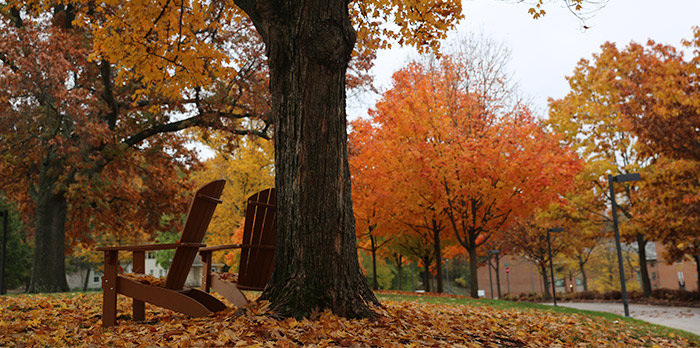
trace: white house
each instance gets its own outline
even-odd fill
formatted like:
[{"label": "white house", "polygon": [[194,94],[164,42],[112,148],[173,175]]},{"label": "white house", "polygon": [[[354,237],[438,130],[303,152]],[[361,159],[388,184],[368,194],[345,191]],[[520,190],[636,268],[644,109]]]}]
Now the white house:
[{"label": "white house", "polygon": [[[199,254],[197,255],[189,272],[186,282],[186,286],[191,287],[197,287],[201,285],[202,265]],[[145,268],[145,273],[159,278],[167,276],[167,270],[156,264],[155,254],[151,252],[146,253]],[[71,289],[82,289],[85,282],[86,271],[79,271],[79,272],[68,274],[67,277],[68,284]],[[102,275],[101,271],[93,270],[89,271],[88,289],[97,289],[101,288],[101,279]],[[131,262],[125,262],[121,264],[124,272],[128,273],[132,271],[132,266]]]}]

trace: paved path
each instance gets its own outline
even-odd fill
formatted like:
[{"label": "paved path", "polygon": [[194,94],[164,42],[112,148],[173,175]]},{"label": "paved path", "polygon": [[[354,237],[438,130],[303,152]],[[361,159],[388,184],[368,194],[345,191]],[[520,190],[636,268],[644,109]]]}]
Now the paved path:
[{"label": "paved path", "polygon": [[[646,321],[652,323],[686,331],[700,335],[700,308],[659,306],[638,304],[629,304],[630,316],[633,318]],[[624,308],[622,303],[598,303],[576,302],[557,302],[559,306],[592,311],[607,312],[624,315]],[[547,304],[552,305],[552,303]]]}]

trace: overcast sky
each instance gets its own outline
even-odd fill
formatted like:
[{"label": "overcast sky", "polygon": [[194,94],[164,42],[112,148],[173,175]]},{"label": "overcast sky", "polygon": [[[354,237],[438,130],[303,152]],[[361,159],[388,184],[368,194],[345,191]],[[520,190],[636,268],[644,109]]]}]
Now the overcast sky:
[{"label": "overcast sky", "polygon": [[[585,24],[590,28],[585,31],[577,18],[561,5],[564,1],[552,1],[546,5],[547,16],[534,21],[527,12],[529,5],[515,1],[489,0],[471,0],[462,3],[465,16],[456,33],[480,33],[503,44],[511,50],[510,68],[522,94],[532,102],[541,115],[545,114],[548,97],[562,98],[569,90],[565,77],[571,75],[576,64],[582,58],[591,58],[594,53],[599,53],[601,45],[607,41],[615,42],[620,49],[632,41],[643,43],[650,39],[680,48],[682,39],[692,38],[692,27],[700,25],[700,0],[609,0],[606,6],[595,13]],[[391,75],[417,54],[411,49],[396,48],[378,53],[375,69],[375,86],[385,90],[390,87]],[[366,94],[361,100],[350,98],[348,102],[348,115],[350,119],[365,115],[367,108],[372,108],[379,96]]]}]

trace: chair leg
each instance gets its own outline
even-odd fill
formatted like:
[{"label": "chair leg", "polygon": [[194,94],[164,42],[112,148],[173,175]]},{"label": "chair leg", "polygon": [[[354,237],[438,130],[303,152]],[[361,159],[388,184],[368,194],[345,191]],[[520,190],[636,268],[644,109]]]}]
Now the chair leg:
[{"label": "chair leg", "polygon": [[[145,274],[145,251],[133,251],[133,272],[136,274]],[[133,299],[133,321],[145,321],[145,303],[139,300]]]},{"label": "chair leg", "polygon": [[117,279],[118,257],[118,251],[105,251],[104,274],[102,278],[103,298],[103,311],[102,318],[103,326],[106,327],[114,326],[116,324],[117,300]]}]

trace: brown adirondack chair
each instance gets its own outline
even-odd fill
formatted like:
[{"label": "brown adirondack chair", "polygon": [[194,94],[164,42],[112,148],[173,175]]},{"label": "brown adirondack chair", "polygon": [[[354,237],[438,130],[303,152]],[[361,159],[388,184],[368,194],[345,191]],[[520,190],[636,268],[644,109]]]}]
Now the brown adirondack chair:
[{"label": "brown adirondack chair", "polygon": [[[102,247],[96,249],[105,253],[104,275],[102,279],[103,297],[103,326],[108,327],[116,324],[117,293],[133,298],[133,319],[139,321],[145,320],[145,302],[196,317],[206,316],[212,313],[226,308],[225,304],[210,294],[196,289],[184,288],[186,279],[199,248],[205,246],[202,241],[217,204],[221,202],[220,198],[225,184],[225,180],[217,180],[206,185],[197,191],[190,206],[189,213],[179,242],[170,244]],[[176,249],[164,286],[143,284],[118,274],[118,251],[129,251],[133,252],[133,273],[143,274],[145,270],[145,251],[161,250]]]},{"label": "brown adirondack chair", "polygon": [[[249,197],[247,204],[242,244],[213,246],[200,249],[201,262],[203,263],[202,282],[202,289],[207,292],[213,290],[238,307],[246,305],[249,301],[241,290],[263,290],[272,273],[274,261],[274,241],[276,208],[275,189],[271,188],[259,192]],[[220,275],[211,273],[212,252],[227,249],[241,249],[238,278],[235,283],[226,279]]]}]

